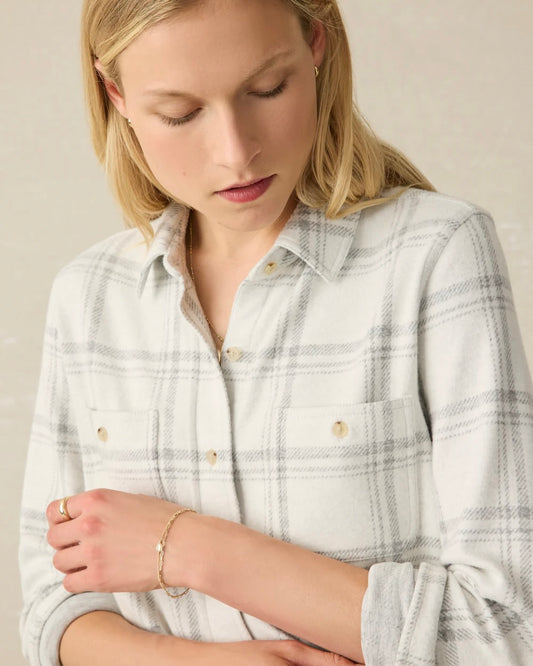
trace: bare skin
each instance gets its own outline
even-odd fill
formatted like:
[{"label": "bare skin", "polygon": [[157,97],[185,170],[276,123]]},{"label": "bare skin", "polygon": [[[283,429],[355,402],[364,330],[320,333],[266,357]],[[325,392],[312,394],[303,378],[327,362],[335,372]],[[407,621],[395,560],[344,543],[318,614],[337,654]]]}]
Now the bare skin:
[{"label": "bare skin", "polygon": [[155,657],[159,666],[175,666],[179,664],[190,666],[331,666],[348,666],[352,662],[338,655],[318,650],[297,641],[258,641],[215,643],[206,643],[185,640],[171,636],[158,635],[136,628],[117,614],[105,612],[93,612],[81,617],[70,625],[61,643],[60,657],[63,666],[153,666]]}]

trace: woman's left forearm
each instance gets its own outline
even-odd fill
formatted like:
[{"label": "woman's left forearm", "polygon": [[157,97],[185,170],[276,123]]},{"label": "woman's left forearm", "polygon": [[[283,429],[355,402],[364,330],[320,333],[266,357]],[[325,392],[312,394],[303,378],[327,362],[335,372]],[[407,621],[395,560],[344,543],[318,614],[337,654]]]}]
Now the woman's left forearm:
[{"label": "woman's left forearm", "polygon": [[182,525],[176,525],[170,535],[169,546],[175,556],[167,559],[168,583],[188,586],[273,625],[291,634],[358,662],[363,662],[361,643],[361,606],[367,586],[368,572],[364,569],[323,556],[306,549],[270,537],[239,524],[210,516],[188,514]]}]

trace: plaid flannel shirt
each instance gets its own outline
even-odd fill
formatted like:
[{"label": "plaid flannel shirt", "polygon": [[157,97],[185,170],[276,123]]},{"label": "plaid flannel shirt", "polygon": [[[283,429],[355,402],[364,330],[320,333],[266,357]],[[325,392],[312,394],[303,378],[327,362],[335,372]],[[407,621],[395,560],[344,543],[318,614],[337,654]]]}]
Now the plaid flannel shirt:
[{"label": "plaid flannel shirt", "polygon": [[188,211],[172,204],[155,224],[156,238],[147,250],[136,230],[124,231],[86,251],[60,272],[53,285],[46,328],[42,370],[28,459],[22,512],[21,565],[25,605],[21,622],[24,649],[32,664],[57,665],[59,637],[74,618],[93,609],[114,610],[138,626],[195,640],[219,641],[286,638],[284,631],[195,591],[175,602],[160,590],[141,594],[69,594],[61,587],[62,576],[53,568],[44,510],[50,500],[100,486],[155,495],[249,527],[371,571],[362,616],[363,651],[368,666],[440,664],[533,664],[532,583],[533,410],[530,379],[516,321],[505,264],[490,217],[476,206],[441,195],[410,189],[393,202],[333,220],[300,203],[268,254],[252,269],[237,291],[219,366],[210,332],[186,269],[184,240]]}]

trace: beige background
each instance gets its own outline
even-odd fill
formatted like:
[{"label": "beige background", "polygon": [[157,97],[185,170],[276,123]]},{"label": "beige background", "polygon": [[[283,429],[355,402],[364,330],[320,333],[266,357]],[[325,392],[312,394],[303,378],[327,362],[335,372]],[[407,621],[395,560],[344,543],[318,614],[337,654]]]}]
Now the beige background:
[{"label": "beige background", "polygon": [[[16,558],[18,510],[25,455],[38,373],[44,316],[51,279],[58,269],[80,250],[121,228],[120,214],[112,202],[89,146],[83,111],[78,64],[78,23],[80,2],[52,0],[0,0],[0,34],[3,53],[0,62],[0,196],[3,213],[0,231],[0,426],[3,451],[0,487],[2,544],[0,562],[3,573],[0,600],[0,664],[14,666],[25,663],[20,655],[17,626],[20,604]],[[531,167],[533,90],[531,84],[533,4],[522,0],[446,0],[415,0],[399,3],[395,0],[341,0],[351,35],[360,106],[378,133],[405,151],[421,167],[440,190],[479,203],[494,213],[509,264],[528,357],[533,360],[532,226]]]}]

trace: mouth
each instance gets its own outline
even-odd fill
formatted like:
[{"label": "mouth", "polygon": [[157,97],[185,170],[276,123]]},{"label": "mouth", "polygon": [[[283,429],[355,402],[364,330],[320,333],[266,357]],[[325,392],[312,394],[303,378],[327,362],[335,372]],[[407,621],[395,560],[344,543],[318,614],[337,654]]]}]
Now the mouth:
[{"label": "mouth", "polygon": [[249,181],[235,184],[231,185],[227,188],[221,189],[217,193],[230,191],[237,190],[249,187],[266,180],[271,177],[267,177],[259,178]]},{"label": "mouth", "polygon": [[217,195],[229,202],[242,204],[249,203],[258,199],[266,193],[275,178],[275,174],[268,177],[249,181],[246,183],[233,184],[230,188],[216,192]]}]

